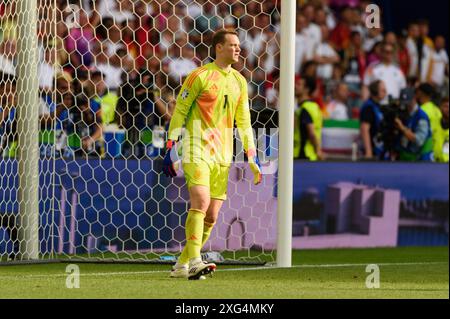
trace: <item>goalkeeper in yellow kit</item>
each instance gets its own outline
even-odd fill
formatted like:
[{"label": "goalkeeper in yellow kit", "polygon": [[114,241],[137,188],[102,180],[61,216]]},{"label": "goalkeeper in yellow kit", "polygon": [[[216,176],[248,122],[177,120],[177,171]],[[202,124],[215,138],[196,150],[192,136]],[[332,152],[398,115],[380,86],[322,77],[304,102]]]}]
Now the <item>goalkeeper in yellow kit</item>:
[{"label": "goalkeeper in yellow kit", "polygon": [[236,123],[250,167],[254,175],[254,184],[260,183],[262,176],[253,139],[248,101],[247,82],[241,74],[230,66],[240,58],[240,43],[236,31],[220,30],[214,34],[212,46],[215,53],[215,61],[198,68],[189,74],[182,86],[170,124],[163,169],[166,176],[173,177],[177,174],[174,164],[177,160],[178,139],[181,134],[181,128],[185,125],[185,131],[182,146],[182,165],[188,187],[191,203],[186,222],[186,244],[169,276],[177,278],[199,279],[216,270],[216,264],[203,262],[200,255],[201,249],[208,239],[217,219],[219,211],[226,197],[229,169],[233,156],[233,128]]}]

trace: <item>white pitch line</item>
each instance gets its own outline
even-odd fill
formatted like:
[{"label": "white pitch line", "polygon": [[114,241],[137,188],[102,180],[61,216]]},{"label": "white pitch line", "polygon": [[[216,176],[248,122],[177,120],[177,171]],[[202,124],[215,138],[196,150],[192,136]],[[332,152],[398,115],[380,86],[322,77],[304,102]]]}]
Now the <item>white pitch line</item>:
[{"label": "white pitch line", "polygon": [[[124,276],[131,275],[164,273],[168,273],[169,270],[155,270],[153,271],[123,272],[114,272],[92,273],[80,273],[80,276],[84,277],[107,276]],[[350,263],[346,264],[314,264],[294,265],[289,268],[330,268],[353,267],[364,267],[371,263]],[[40,274],[18,275],[14,276],[8,275],[4,276],[0,275],[0,279],[15,279],[38,278],[65,277],[69,276],[68,272],[63,274],[50,274],[44,275]],[[262,266],[260,267],[250,267],[238,268],[220,269],[216,272],[243,271],[252,271],[278,269],[290,269],[285,267],[267,266]],[[408,266],[427,265],[446,264],[449,262],[407,262],[405,263],[372,263],[379,266]]]}]

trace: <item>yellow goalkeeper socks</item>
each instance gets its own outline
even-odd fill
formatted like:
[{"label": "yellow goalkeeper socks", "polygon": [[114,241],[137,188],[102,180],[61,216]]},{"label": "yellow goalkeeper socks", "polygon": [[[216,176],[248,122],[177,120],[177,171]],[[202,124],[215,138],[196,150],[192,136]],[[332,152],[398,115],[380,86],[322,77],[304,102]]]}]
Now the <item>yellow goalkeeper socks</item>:
[{"label": "yellow goalkeeper socks", "polygon": [[200,251],[201,251],[203,234],[204,224],[205,212],[198,210],[194,209],[190,209],[187,216],[185,228],[186,236],[186,244],[177,262],[177,265],[183,265],[188,264],[189,260],[195,258],[201,258]]},{"label": "yellow goalkeeper socks", "polygon": [[204,224],[203,232],[202,243],[202,248],[208,240],[211,234],[213,228],[215,224],[216,223],[209,223],[205,221]]}]

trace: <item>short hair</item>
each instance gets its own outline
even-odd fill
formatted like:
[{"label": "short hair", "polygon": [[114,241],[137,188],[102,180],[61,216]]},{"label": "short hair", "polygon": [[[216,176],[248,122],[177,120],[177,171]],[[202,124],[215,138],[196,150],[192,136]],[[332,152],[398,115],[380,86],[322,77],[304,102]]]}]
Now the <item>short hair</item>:
[{"label": "short hair", "polygon": [[316,90],[317,86],[317,82],[315,78],[311,77],[304,77],[304,87],[308,92],[308,94],[311,94]]},{"label": "short hair", "polygon": [[372,97],[375,97],[379,95],[379,87],[382,81],[383,80],[376,80],[371,83],[370,84],[368,88],[370,93],[371,98]]},{"label": "short hair", "polygon": [[224,44],[226,35],[230,34],[233,35],[239,36],[238,34],[235,30],[231,29],[220,29],[214,33],[212,41],[212,56],[215,57],[215,49],[218,44]]},{"label": "short hair", "polygon": [[436,93],[434,88],[431,84],[427,83],[423,83],[419,85],[417,89],[418,93],[419,91],[421,92],[427,96],[430,97],[434,97]]}]

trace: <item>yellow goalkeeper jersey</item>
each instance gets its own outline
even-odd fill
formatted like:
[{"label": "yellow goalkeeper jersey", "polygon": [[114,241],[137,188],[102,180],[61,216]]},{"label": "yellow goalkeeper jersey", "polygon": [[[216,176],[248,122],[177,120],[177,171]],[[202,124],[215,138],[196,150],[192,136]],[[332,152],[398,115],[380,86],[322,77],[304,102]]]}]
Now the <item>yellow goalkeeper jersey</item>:
[{"label": "yellow goalkeeper jersey", "polygon": [[224,71],[213,62],[196,69],[188,75],[178,95],[175,109],[169,127],[168,138],[176,141],[181,134],[181,130],[184,123],[186,128],[184,132],[182,158],[183,162],[212,162],[227,166],[231,164],[233,153],[233,132],[235,123],[238,130],[245,150],[250,155],[255,154],[255,146],[252,132],[246,79],[237,71],[233,68],[228,72]]}]

